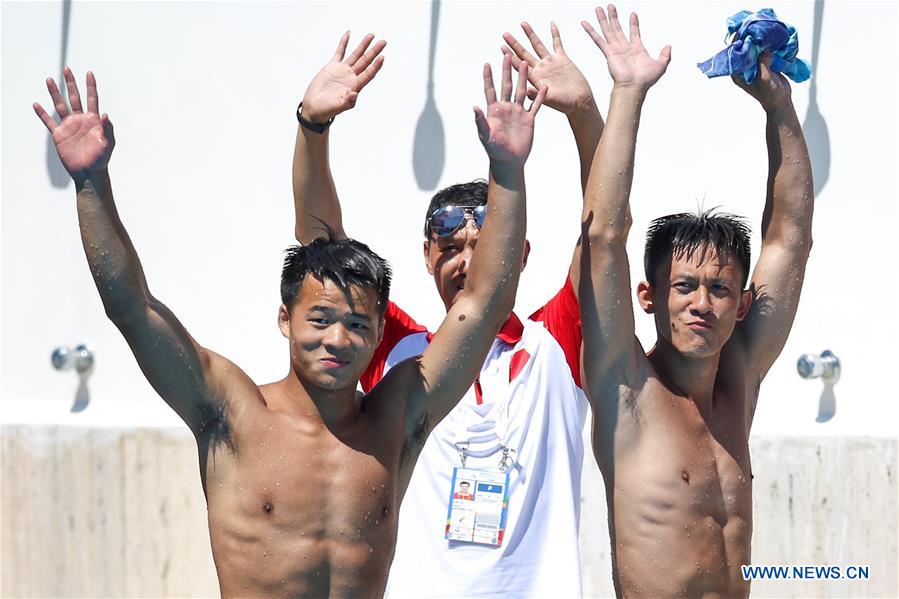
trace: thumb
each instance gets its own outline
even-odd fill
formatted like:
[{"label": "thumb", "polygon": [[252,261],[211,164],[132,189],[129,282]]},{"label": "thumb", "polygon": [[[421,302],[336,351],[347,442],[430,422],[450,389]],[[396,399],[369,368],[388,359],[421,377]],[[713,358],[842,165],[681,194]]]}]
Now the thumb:
[{"label": "thumb", "polygon": [[478,135],[482,143],[486,143],[489,138],[489,126],[483,112],[479,107],[475,106],[474,110],[476,126],[478,131]]},{"label": "thumb", "polygon": [[107,113],[104,113],[101,117],[101,123],[103,127],[104,134],[111,146],[115,144],[114,129],[113,125],[109,118]]},{"label": "thumb", "polygon": [[663,65],[666,70],[669,63],[670,63],[671,57],[671,45],[666,45],[661,51],[658,59]]}]

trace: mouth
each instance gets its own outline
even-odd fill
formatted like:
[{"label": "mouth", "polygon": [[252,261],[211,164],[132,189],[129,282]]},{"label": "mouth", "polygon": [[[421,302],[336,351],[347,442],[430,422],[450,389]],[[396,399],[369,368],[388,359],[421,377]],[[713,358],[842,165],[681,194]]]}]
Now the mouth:
[{"label": "mouth", "polygon": [[326,357],[319,360],[322,365],[327,369],[338,369],[348,365],[350,363],[349,360],[343,360],[333,357]]},{"label": "mouth", "polygon": [[699,331],[711,330],[713,327],[711,323],[704,321],[693,321],[695,322],[688,323],[687,326],[690,330]]}]

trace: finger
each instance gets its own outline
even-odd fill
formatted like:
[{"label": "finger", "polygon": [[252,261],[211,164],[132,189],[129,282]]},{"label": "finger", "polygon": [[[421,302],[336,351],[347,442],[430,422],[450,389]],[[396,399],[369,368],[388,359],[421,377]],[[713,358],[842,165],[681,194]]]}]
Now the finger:
[{"label": "finger", "polygon": [[360,74],[357,79],[359,83],[358,90],[363,89],[375,76],[381,68],[385,60],[384,56],[379,56],[375,61]]},{"label": "finger", "polygon": [[605,40],[610,41],[612,40],[612,28],[608,18],[602,7],[597,7],[595,11],[602,34]]},{"label": "finger", "polygon": [[341,38],[339,42],[336,50],[332,58],[332,62],[342,62],[345,54],[349,39],[350,35],[350,31],[346,31]]},{"label": "finger", "polygon": [[631,43],[641,42],[641,38],[638,17],[636,13],[631,13],[630,18],[630,39]]},{"label": "finger", "polygon": [[512,50],[518,59],[526,61],[530,66],[534,66],[538,60],[531,53],[527,51],[515,37],[508,33],[504,33],[503,38],[504,40]]},{"label": "finger", "polygon": [[73,73],[68,67],[65,67],[63,72],[68,94],[69,103],[73,113],[81,113],[83,112],[80,95]]},{"label": "finger", "polygon": [[533,101],[535,99],[538,92],[538,89],[534,87],[529,86],[527,90],[527,96],[529,99]]},{"label": "finger", "polygon": [[612,34],[616,39],[621,40],[625,39],[621,28],[618,16],[617,9],[614,5],[610,4],[608,7],[608,12],[610,28]]},{"label": "finger", "polygon": [[96,81],[94,74],[89,70],[86,77],[87,102],[88,112],[96,114],[99,114],[98,105],[98,97]]},{"label": "finger", "polygon": [[527,63],[521,62],[518,69],[518,78],[515,96],[515,102],[523,107],[524,100],[526,96],[527,85],[528,67]]},{"label": "finger", "polygon": [[69,113],[67,105],[60,93],[56,83],[51,77],[46,80],[48,90],[54,103],[54,106],[61,120],[66,117]]},{"label": "finger", "polygon": [[543,104],[545,98],[548,91],[548,87],[544,84],[539,89],[536,96],[533,101],[529,110],[532,115],[536,115],[540,108]]},{"label": "finger", "polygon": [[483,70],[483,79],[485,96],[488,108],[497,101],[496,93],[492,74],[492,70],[489,63],[485,63]]},{"label": "finger", "polygon": [[52,117],[47,113],[39,103],[35,102],[33,106],[34,111],[44,124],[51,133],[57,127],[56,123]]},{"label": "finger", "polygon": [[517,70],[519,65],[523,61],[514,54],[510,48],[506,46],[502,46],[500,49],[503,54],[509,56],[512,62],[512,67]]},{"label": "finger", "polygon": [[474,107],[475,119],[477,129],[480,140],[485,144],[489,138],[489,127],[487,123],[485,115],[479,107]]},{"label": "finger", "polygon": [[529,24],[526,22],[522,22],[521,26],[538,56],[542,59],[550,54],[540,39]]},{"label": "finger", "polygon": [[559,54],[564,54],[564,50],[560,36],[558,28],[553,21],[550,25],[553,42],[554,51]]},{"label": "finger", "polygon": [[344,62],[349,65],[352,66],[361,58],[374,38],[374,34],[368,33],[364,37],[353,51]]},{"label": "finger", "polygon": [[353,66],[354,72],[358,75],[368,68],[372,62],[383,50],[386,46],[386,41],[380,39],[375,45],[368,49],[362,57]]},{"label": "finger", "polygon": [[501,90],[500,101],[510,101],[512,94],[511,59],[509,55],[504,56],[502,67]]},{"label": "finger", "polygon": [[760,54],[758,61],[759,71],[759,79],[766,82],[770,80],[771,76],[771,71],[770,67],[772,58],[770,51],[765,51]]},{"label": "finger", "polygon": [[607,43],[603,36],[594,29],[591,24],[586,21],[582,21],[581,25],[604,55],[606,54],[606,49]]}]

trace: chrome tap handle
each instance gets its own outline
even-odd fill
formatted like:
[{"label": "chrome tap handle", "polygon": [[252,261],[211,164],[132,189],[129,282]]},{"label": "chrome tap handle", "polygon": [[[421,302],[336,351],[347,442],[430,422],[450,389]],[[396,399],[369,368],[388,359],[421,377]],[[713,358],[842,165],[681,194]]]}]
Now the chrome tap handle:
[{"label": "chrome tap handle", "polygon": [[797,363],[797,371],[802,378],[808,379],[821,378],[827,383],[835,383],[839,380],[841,371],[841,364],[839,359],[829,350],[824,350],[819,357],[811,353],[804,354],[800,357]]}]

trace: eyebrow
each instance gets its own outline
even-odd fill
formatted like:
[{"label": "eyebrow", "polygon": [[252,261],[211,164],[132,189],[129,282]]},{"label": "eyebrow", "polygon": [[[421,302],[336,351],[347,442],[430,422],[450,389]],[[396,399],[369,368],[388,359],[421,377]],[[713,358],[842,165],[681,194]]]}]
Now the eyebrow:
[{"label": "eyebrow", "polygon": [[[329,313],[334,313],[338,311],[333,307],[316,304],[308,308],[308,312],[313,312],[317,311]],[[370,322],[373,320],[368,314],[362,313],[354,312],[349,313],[352,317]]]}]

